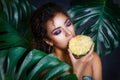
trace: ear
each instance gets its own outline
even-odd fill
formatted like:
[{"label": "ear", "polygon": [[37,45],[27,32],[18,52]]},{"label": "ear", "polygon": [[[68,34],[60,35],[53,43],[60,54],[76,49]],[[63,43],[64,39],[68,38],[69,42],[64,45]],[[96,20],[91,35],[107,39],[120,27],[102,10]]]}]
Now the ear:
[{"label": "ear", "polygon": [[43,39],[48,45],[53,46],[53,44],[50,40],[46,39]]}]

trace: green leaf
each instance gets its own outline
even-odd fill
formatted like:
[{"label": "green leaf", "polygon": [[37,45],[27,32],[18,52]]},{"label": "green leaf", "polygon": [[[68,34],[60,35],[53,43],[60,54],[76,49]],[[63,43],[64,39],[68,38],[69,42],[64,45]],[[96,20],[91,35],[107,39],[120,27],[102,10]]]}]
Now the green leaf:
[{"label": "green leaf", "polygon": [[1,20],[0,23],[0,49],[4,49],[12,46],[10,45],[14,46],[12,47],[20,45],[22,46],[25,44],[24,40],[21,38],[13,27],[5,21]]},{"label": "green leaf", "polygon": [[[10,48],[5,50],[0,50],[0,79],[3,80],[38,80],[41,75],[42,75],[42,77],[41,79],[44,80],[52,79],[55,78],[60,75],[70,70],[71,70],[71,66],[68,65],[68,64],[61,61],[56,57],[52,54],[48,54],[48,55],[45,53],[41,51],[34,49],[30,51],[29,52],[26,48],[20,47],[12,47],[14,48]],[[61,78],[69,78],[74,79],[76,75],[72,75],[68,77],[68,75]],[[47,70],[49,71],[45,72],[47,73],[43,75],[41,74],[46,71]]]},{"label": "green leaf", "polygon": [[5,76],[2,76],[2,80],[14,80],[15,73],[16,67],[18,61],[26,50],[26,49],[19,47],[15,48],[12,48],[4,50],[1,50],[0,53],[0,57],[1,61],[0,59],[1,69],[0,68],[1,71],[0,72],[2,72],[2,74],[0,74]]},{"label": "green leaf", "polygon": [[[45,70],[50,68],[60,63],[61,61],[57,58],[52,55],[54,54],[50,54],[46,56],[39,61],[32,70],[29,74],[28,77],[29,80],[35,80],[37,76],[38,78],[40,75],[40,73],[41,75],[44,70],[45,72]],[[57,69],[56,68],[56,70],[57,70]],[[39,74],[38,75],[38,73],[39,73]],[[50,75],[49,74],[49,76],[50,76]],[[44,79],[43,78],[43,80],[44,80]]]},{"label": "green leaf", "polygon": [[[95,43],[95,51],[101,56],[102,56],[106,55],[110,53],[120,45],[120,21],[119,23],[120,18],[120,14],[119,15],[114,13],[114,11],[109,7],[111,4],[104,0],[105,1],[100,0],[96,1],[92,0],[91,2],[87,2],[86,5],[82,5],[85,4],[83,0],[81,4],[78,4],[71,7],[68,11],[68,13],[72,19],[76,29],[76,33],[78,34],[82,34],[87,35],[93,38],[93,39]],[[116,4],[116,6],[114,5],[118,11],[118,8],[119,10],[118,12],[120,13],[120,9]]]},{"label": "green leaf", "polygon": [[54,67],[52,68],[54,69],[49,70],[49,71],[43,78],[43,80],[51,80],[55,77],[63,73],[64,72],[65,72],[71,69],[71,67],[65,63],[63,62],[61,62],[61,63],[57,65]]},{"label": "green leaf", "polygon": [[67,75],[62,77],[58,80],[78,80],[77,76],[74,74],[68,74],[70,75],[66,74]]},{"label": "green leaf", "polygon": [[[40,59],[45,56],[47,55],[43,52],[35,49],[33,49],[33,50],[29,52],[23,61],[17,75],[17,80],[22,80],[24,79],[23,75],[24,77],[26,75],[27,77],[26,73],[27,75],[27,71],[29,71],[29,70],[33,65],[37,64]],[[32,73],[31,76],[33,75]],[[35,67],[35,69],[36,69],[36,68]]]},{"label": "green leaf", "polygon": [[29,46],[31,33],[29,27],[29,21],[31,13],[34,9],[32,5],[27,1],[29,0],[19,0],[21,1],[17,0],[0,0],[0,8],[1,6],[0,11],[0,49],[3,49],[8,48],[12,46],[14,47],[15,46],[20,46],[27,47]]}]

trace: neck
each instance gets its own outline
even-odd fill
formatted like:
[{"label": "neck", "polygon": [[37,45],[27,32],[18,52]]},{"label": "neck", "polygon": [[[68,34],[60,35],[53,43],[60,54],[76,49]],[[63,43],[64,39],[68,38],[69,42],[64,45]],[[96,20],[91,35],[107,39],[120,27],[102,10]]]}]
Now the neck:
[{"label": "neck", "polygon": [[68,54],[68,50],[66,50],[54,49],[54,50],[53,54],[57,57],[62,61],[67,62],[65,63],[71,64],[70,58]]}]

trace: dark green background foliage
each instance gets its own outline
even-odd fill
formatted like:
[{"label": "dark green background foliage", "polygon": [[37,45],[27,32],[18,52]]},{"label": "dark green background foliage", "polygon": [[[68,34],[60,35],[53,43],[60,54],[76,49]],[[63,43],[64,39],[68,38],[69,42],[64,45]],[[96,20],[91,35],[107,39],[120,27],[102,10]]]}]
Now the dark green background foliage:
[{"label": "dark green background foliage", "polygon": [[0,10],[0,49],[3,49],[11,47],[20,45],[21,46],[27,47],[28,44],[29,46],[30,39],[30,35],[29,22],[30,14],[33,10],[34,8],[29,3],[27,0],[0,0],[0,7],[1,5]]},{"label": "dark green background foliage", "polygon": [[95,43],[95,50],[100,56],[104,56],[110,53],[120,45],[120,9],[119,5],[115,4],[113,4],[112,0],[76,0],[73,2],[72,9],[71,7],[68,11],[68,13],[72,19],[76,28],[76,33],[78,34],[82,34],[87,35],[93,38],[93,39]]}]

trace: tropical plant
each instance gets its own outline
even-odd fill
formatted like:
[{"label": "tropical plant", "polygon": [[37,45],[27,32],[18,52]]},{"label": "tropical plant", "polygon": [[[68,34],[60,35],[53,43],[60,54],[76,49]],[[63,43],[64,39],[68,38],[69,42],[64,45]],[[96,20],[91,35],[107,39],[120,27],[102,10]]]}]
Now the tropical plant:
[{"label": "tropical plant", "polygon": [[30,14],[34,9],[35,8],[31,5],[30,4],[27,0],[0,0],[0,49],[3,49],[15,46],[22,46],[26,47],[28,46],[30,41],[30,37],[29,22]]},{"label": "tropical plant", "polygon": [[75,0],[72,2],[72,6],[68,11],[68,13],[72,19],[76,29],[76,33],[78,34],[82,34],[87,35],[92,37],[95,43],[95,50],[100,56],[104,56],[110,53],[120,45],[120,5],[114,4],[112,0]]},{"label": "tropical plant", "polygon": [[[29,0],[0,0],[0,80],[37,80],[41,74],[47,70],[48,72],[39,80],[50,80],[65,72],[70,70],[71,68],[69,65],[61,61],[51,54],[48,55],[45,53],[35,49],[30,51],[27,49],[30,43],[30,35],[31,35],[29,27],[29,20],[31,12],[35,9],[28,1]],[[77,78],[75,74],[71,74],[61,77],[60,76],[60,80],[77,80]]]},{"label": "tropical plant", "polygon": [[[27,51],[27,49],[22,47],[13,47],[15,48],[10,48],[5,50],[5,49],[0,51],[0,80],[38,80],[41,74],[45,71],[46,71],[48,72],[44,75],[41,76],[43,77],[39,80],[51,80],[56,77],[67,71],[69,71],[71,68],[71,66],[70,66],[64,62],[61,61],[56,57],[52,54],[47,55],[47,54],[38,50],[34,49],[30,51]],[[60,78],[60,80],[77,80],[77,78],[75,74],[71,74]]]}]

